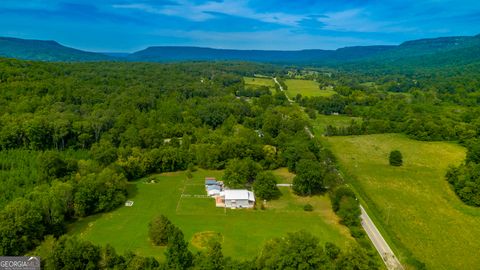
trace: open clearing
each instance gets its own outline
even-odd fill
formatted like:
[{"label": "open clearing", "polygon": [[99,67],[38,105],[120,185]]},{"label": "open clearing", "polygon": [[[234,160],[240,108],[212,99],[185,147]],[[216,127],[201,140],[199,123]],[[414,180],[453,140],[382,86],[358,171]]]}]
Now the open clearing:
[{"label": "open clearing", "polygon": [[[383,134],[379,135],[337,137],[325,137],[340,162],[342,169],[346,174],[347,181],[353,184],[363,200],[367,202],[368,209],[377,226],[388,233],[385,236],[404,263],[411,252],[413,257],[425,263],[428,269],[480,269],[480,257],[477,253],[480,249],[480,209],[466,206],[457,198],[444,177],[448,165],[461,163],[465,156],[465,149],[453,143],[437,142],[422,142],[409,139],[405,136],[397,134]],[[388,164],[389,151],[399,149],[404,156],[404,167],[393,167]]]},{"label": "open clearing", "polygon": [[[158,183],[148,184],[141,180],[129,184],[134,194],[128,198],[134,201],[133,207],[121,207],[111,212],[86,218],[74,223],[69,230],[69,234],[76,234],[83,238],[102,245],[109,243],[120,252],[131,250],[142,255],[153,256],[162,259],[164,248],[152,246],[148,238],[148,224],[153,217],[160,214],[166,215],[175,224],[181,228],[187,240],[195,243],[189,246],[195,250],[198,246],[199,238],[216,233],[221,233],[217,237],[222,239],[223,248],[225,255],[240,259],[251,258],[257,254],[265,241],[272,238],[283,236],[288,232],[292,232],[304,229],[319,237],[322,242],[332,242],[342,247],[347,246],[355,241],[349,236],[349,230],[338,223],[338,219],[331,209],[330,200],[325,196],[317,196],[306,198],[295,196],[288,187],[281,187],[282,196],[279,200],[267,202],[267,210],[240,209],[232,210],[215,207],[214,199],[199,197],[204,194],[204,177],[209,176],[220,178],[223,173],[219,171],[209,171],[199,170],[193,174],[193,179],[187,179],[184,172],[162,174],[148,177],[148,179],[155,177]],[[279,179],[279,182],[291,182],[291,174],[282,169],[274,172],[280,176],[284,175],[287,179]],[[302,206],[308,202],[314,206],[314,212],[305,212]]]},{"label": "open clearing", "polygon": [[256,77],[243,77],[245,84],[248,87],[266,86],[270,88],[272,90],[275,88],[275,84],[272,78]]},{"label": "open clearing", "polygon": [[359,117],[352,117],[344,115],[331,115],[317,114],[316,119],[312,121],[313,123],[313,129],[314,133],[320,135],[324,134],[327,126],[331,125],[338,128],[342,127],[346,127],[350,126],[351,122],[354,121],[357,123],[362,123],[362,119]]},{"label": "open clearing", "polygon": [[327,97],[332,95],[336,93],[331,87],[323,89],[320,89],[319,85],[317,82],[310,80],[291,79],[287,79],[285,82],[287,86],[287,94],[292,100],[297,94],[301,94],[303,96],[323,96]]}]

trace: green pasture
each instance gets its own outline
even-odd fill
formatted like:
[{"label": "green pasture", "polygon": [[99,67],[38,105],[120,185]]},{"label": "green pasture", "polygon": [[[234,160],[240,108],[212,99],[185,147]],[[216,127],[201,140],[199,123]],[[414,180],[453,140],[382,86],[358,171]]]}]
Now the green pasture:
[{"label": "green pasture", "polygon": [[[351,183],[366,203],[376,223],[386,234],[387,239],[392,243],[402,262],[411,262],[411,258],[415,258],[425,263],[428,269],[480,269],[480,240],[480,209],[464,205],[457,197],[444,178],[448,166],[461,163],[465,157],[465,149],[457,144],[444,142],[424,142],[412,140],[403,135],[393,134],[335,137],[325,137],[339,161],[348,183]],[[404,158],[404,165],[399,168],[388,165],[388,157],[390,150],[400,150]]]},{"label": "green pasture", "polygon": [[323,96],[327,97],[332,95],[336,93],[332,87],[321,89],[320,88],[318,83],[314,81],[310,80],[291,79],[287,79],[285,82],[288,88],[286,92],[290,98],[294,98],[297,94],[301,94],[303,96]]},{"label": "green pasture", "polygon": [[316,119],[312,121],[314,133],[319,134],[324,134],[327,126],[331,125],[335,127],[349,127],[352,121],[356,121],[357,123],[361,123],[362,119],[359,117],[352,117],[344,115],[329,115],[317,114]]},{"label": "green pasture", "polygon": [[[112,212],[89,217],[74,223],[69,229],[69,233],[102,245],[109,243],[120,252],[131,250],[142,255],[163,258],[164,248],[153,246],[148,238],[148,224],[153,217],[160,214],[164,214],[176,225],[182,229],[188,241],[201,238],[202,234],[220,233],[224,252],[228,256],[241,259],[251,258],[258,254],[265,241],[272,238],[283,236],[288,232],[292,232],[304,229],[319,237],[322,242],[332,242],[344,248],[355,241],[350,237],[347,228],[339,224],[337,216],[332,212],[330,202],[327,196],[316,196],[308,198],[301,198],[291,193],[290,188],[286,187],[281,187],[282,195],[280,199],[266,203],[266,210],[242,209],[233,209],[215,208],[214,198],[205,198],[200,195],[206,195],[204,188],[204,178],[209,175],[220,179],[223,172],[199,170],[193,173],[193,179],[187,179],[186,174],[182,172],[153,175],[147,179],[156,178],[156,183],[152,184],[141,180],[129,184],[132,194],[129,199],[134,200],[134,205],[130,207],[122,206]],[[287,179],[280,179],[279,182],[290,182],[292,177],[286,170],[277,170],[274,174]],[[304,212],[303,207],[307,202],[314,206],[314,212]],[[190,245],[193,251],[196,246]]]},{"label": "green pasture", "polygon": [[243,77],[245,85],[248,86],[254,86],[252,87],[259,86],[266,86],[273,89],[274,87],[275,89],[275,83],[272,78],[264,77]]}]

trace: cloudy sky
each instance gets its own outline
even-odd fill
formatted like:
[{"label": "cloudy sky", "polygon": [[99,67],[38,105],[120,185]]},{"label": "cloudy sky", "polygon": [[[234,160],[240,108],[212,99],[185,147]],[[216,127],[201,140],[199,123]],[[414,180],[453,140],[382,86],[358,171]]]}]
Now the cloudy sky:
[{"label": "cloudy sky", "polygon": [[283,0],[157,0],[99,0],[95,1],[65,0],[0,0],[0,36],[7,36],[34,39],[55,40],[67,46],[93,51],[128,52],[138,50],[153,45],[180,45],[243,49],[268,49],[285,50],[318,48],[323,49],[333,49],[346,46],[388,44],[397,44],[407,40],[431,37],[459,35],[474,35],[480,33],[480,0],[395,0],[391,1],[387,0]]}]

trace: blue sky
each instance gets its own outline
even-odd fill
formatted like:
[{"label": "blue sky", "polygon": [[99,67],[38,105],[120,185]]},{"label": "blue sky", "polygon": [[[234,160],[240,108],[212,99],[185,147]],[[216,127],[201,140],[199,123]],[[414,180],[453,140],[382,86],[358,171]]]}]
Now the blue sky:
[{"label": "blue sky", "polygon": [[0,0],[0,36],[8,36],[33,39],[55,40],[67,46],[93,51],[130,52],[154,45],[176,45],[199,46],[219,48],[292,50],[297,49],[333,49],[347,46],[389,44],[397,44],[407,40],[431,37],[459,35],[475,35],[480,33],[480,1],[476,0],[455,1],[445,0],[362,0],[327,0],[323,1],[305,0],[288,0],[284,1],[272,0],[158,0],[103,0],[91,1],[69,0]]}]

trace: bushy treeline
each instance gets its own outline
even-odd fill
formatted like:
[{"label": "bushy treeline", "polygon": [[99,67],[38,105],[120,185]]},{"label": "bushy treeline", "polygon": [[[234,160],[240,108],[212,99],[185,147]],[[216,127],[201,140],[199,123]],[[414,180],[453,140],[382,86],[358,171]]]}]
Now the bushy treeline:
[{"label": "bushy treeline", "polygon": [[380,268],[376,259],[374,249],[369,251],[357,245],[353,245],[346,249],[342,249],[334,244],[328,242],[324,245],[321,245],[318,238],[304,231],[288,234],[284,237],[272,239],[268,241],[257,256],[247,261],[239,261],[223,255],[221,244],[211,240],[203,250],[193,253],[188,249],[188,245],[181,230],[176,227],[171,230],[165,254],[166,261],[159,261],[152,257],[143,257],[127,251],[122,255],[118,254],[112,246],[101,247],[74,237],[63,236],[58,239],[50,237],[33,253],[42,257],[43,269],[123,269],[127,270],[134,269],[182,269],[227,270],[294,269],[354,269],[363,270]]},{"label": "bushy treeline", "polygon": [[460,165],[457,167],[451,167],[446,174],[447,181],[451,184],[456,193],[462,201],[469,205],[480,207],[480,140],[476,139],[468,142],[466,146],[468,150],[466,159],[464,164]]},{"label": "bushy treeline", "polygon": [[39,175],[38,182],[28,193],[9,202],[0,212],[0,255],[21,255],[38,245],[46,235],[62,235],[66,230],[66,224],[76,218],[112,210],[125,201],[127,193],[126,186],[127,182],[121,169],[111,166],[103,168],[94,162],[85,160],[65,162],[57,152],[46,152],[39,155],[38,159]]}]

